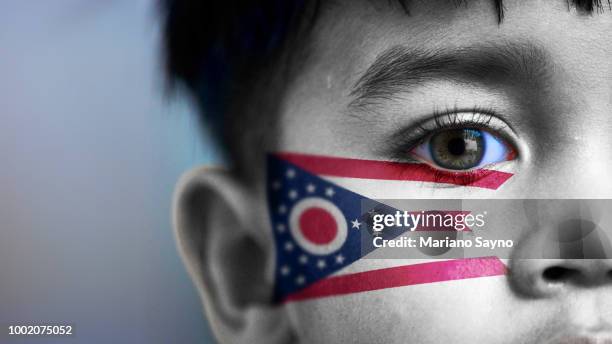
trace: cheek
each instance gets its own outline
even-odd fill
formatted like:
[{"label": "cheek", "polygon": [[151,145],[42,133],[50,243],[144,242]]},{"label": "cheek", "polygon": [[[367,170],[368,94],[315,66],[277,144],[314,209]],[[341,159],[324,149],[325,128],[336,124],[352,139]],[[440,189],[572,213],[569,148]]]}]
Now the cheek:
[{"label": "cheek", "polygon": [[[525,342],[526,338],[535,339],[536,328],[541,328],[546,318],[545,311],[514,297],[508,288],[504,277],[485,278],[438,283],[390,289],[288,304],[289,312],[301,340],[308,343],[330,342],[337,343],[506,343]],[[537,313],[540,323],[534,318]]]}]

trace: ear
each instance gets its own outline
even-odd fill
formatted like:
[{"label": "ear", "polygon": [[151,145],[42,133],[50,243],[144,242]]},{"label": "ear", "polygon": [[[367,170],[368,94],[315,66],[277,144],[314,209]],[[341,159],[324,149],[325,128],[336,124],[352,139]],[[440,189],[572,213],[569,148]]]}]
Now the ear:
[{"label": "ear", "polygon": [[250,192],[227,172],[219,169],[197,168],[182,177],[175,192],[173,207],[173,223],[179,250],[203,302],[206,314],[218,339],[225,343],[285,343],[296,342],[284,307],[272,305],[274,255],[271,235],[265,230],[267,210],[262,201],[257,201],[254,192]]}]

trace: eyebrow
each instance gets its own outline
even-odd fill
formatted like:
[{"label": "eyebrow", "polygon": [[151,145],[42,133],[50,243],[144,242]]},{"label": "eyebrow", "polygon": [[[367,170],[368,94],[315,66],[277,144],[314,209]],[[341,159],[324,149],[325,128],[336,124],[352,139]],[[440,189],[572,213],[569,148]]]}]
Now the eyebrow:
[{"label": "eyebrow", "polygon": [[523,87],[538,87],[551,78],[552,72],[552,62],[544,49],[532,43],[505,42],[507,43],[447,49],[443,48],[432,50],[415,49],[403,46],[393,46],[378,56],[352,88],[350,95],[354,97],[349,107],[359,107],[390,99],[400,93],[408,92],[416,87],[437,81],[472,82],[497,85],[519,84]]}]

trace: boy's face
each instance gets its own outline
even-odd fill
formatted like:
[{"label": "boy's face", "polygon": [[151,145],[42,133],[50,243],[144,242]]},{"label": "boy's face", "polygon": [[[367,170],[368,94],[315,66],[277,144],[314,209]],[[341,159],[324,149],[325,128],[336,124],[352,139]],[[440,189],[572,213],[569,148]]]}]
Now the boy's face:
[{"label": "boy's face", "polygon": [[[497,188],[473,188],[456,185],[439,186],[435,183],[366,181],[369,198],[506,198],[511,199],[534,198],[612,198],[612,134],[612,16],[609,11],[587,15],[568,7],[567,1],[504,1],[505,17],[499,25],[494,1],[471,1],[455,6],[452,1],[413,1],[407,14],[395,2],[356,0],[324,4],[310,40],[306,62],[283,95],[278,142],[269,150],[384,161],[424,162],[443,175],[474,169],[478,154],[487,155],[486,167],[512,173],[512,177]],[[567,274],[547,275],[546,269],[558,263],[539,260],[520,262],[503,261],[513,270],[511,275],[419,284],[282,304],[295,335],[306,343],[541,343],[549,341],[587,343],[605,339],[612,343],[612,268],[611,261],[559,263]],[[530,243],[543,228],[513,233],[516,243],[514,257],[526,257],[538,248]],[[404,264],[406,261],[369,259],[357,261],[345,271],[366,271]],[[478,128],[486,137],[482,146],[461,129]],[[433,140],[432,133],[451,128],[456,131]],[[459,136],[466,145],[453,146],[448,143]],[[495,147],[499,152],[481,152]],[[265,200],[264,191],[255,196]],[[266,240],[273,240],[267,228]],[[209,315],[217,309],[211,305]],[[214,296],[206,299],[214,304]]]},{"label": "boy's face", "polygon": [[[414,158],[405,144],[425,134],[409,129],[435,116],[436,112],[464,112],[468,123],[475,121],[474,108],[495,116],[495,120],[481,122],[486,129],[505,140],[516,152],[516,158],[492,161],[515,176],[496,190],[459,187],[440,187],[427,183],[390,187],[381,182],[377,197],[382,198],[609,198],[612,194],[612,158],[612,19],[610,13],[584,15],[569,9],[566,1],[506,1],[504,22],[499,25],[492,1],[474,1],[456,7],[449,1],[414,2],[409,15],[388,2],[338,1],[323,10],[313,39],[309,62],[287,93],[282,113],[279,150],[375,160],[410,160]],[[540,297],[521,297],[504,276],[402,287],[287,304],[292,321],[306,342],[471,343],[541,343],[556,336],[567,337],[607,332],[612,343],[612,283],[599,288],[573,288],[570,292]],[[367,70],[386,67],[389,71],[372,82],[367,91],[355,91]],[[404,59],[405,65],[389,67],[394,61],[378,59],[391,49],[396,50],[396,60],[411,54],[419,56]],[[395,261],[367,261],[357,262],[375,269],[400,264]],[[414,65],[419,58],[435,63],[449,61],[423,71]],[[402,76],[400,72],[411,69],[411,73]]]}]

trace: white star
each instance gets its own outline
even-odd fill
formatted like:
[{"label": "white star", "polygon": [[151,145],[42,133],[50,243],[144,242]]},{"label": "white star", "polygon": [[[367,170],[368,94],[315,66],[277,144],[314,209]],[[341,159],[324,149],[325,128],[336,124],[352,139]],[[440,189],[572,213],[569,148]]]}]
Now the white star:
[{"label": "white star", "polygon": [[292,251],[294,247],[293,243],[291,242],[286,242],[284,246],[284,249],[287,251]]},{"label": "white star", "polygon": [[289,179],[291,179],[295,177],[296,173],[294,169],[288,169],[286,173],[286,177]]},{"label": "white star", "polygon": [[298,194],[296,190],[293,189],[289,191],[288,196],[290,199],[295,200],[298,196]]},{"label": "white star", "polygon": [[271,186],[273,190],[279,190],[281,188],[281,184],[280,181],[276,180],[272,182]]},{"label": "white star", "polygon": [[284,224],[281,223],[277,225],[277,230],[279,233],[283,233],[285,230],[286,229]]},{"label": "white star", "polygon": [[325,260],[321,259],[317,261],[317,267],[320,269],[322,269],[326,267],[326,263]]},{"label": "white star", "polygon": [[316,186],[314,184],[310,183],[306,186],[306,191],[309,193],[314,193],[316,189]]},{"label": "white star", "polygon": [[295,282],[295,283],[299,285],[303,285],[305,282],[305,277],[302,275],[300,275],[296,277]]},{"label": "white star", "polygon": [[343,263],[345,259],[346,258],[342,255],[340,254],[335,257],[335,259],[337,264],[343,264]]},{"label": "white star", "polygon": [[290,268],[287,266],[285,265],[281,267],[280,270],[281,275],[285,276],[289,275],[290,271]]},{"label": "white star", "polygon": [[308,263],[308,256],[304,254],[299,257],[301,258],[297,258],[300,260],[300,264],[304,264]]},{"label": "white star", "polygon": [[325,195],[329,197],[333,197],[334,193],[335,195],[335,190],[334,192],[333,188],[329,187],[325,189]]},{"label": "white star", "polygon": [[284,205],[280,205],[278,208],[278,212],[281,214],[285,214],[287,211],[287,207]]},{"label": "white star", "polygon": [[359,230],[360,228],[361,223],[357,220],[359,219],[356,219],[352,221],[351,220],[352,226],[351,228],[355,228]]}]

